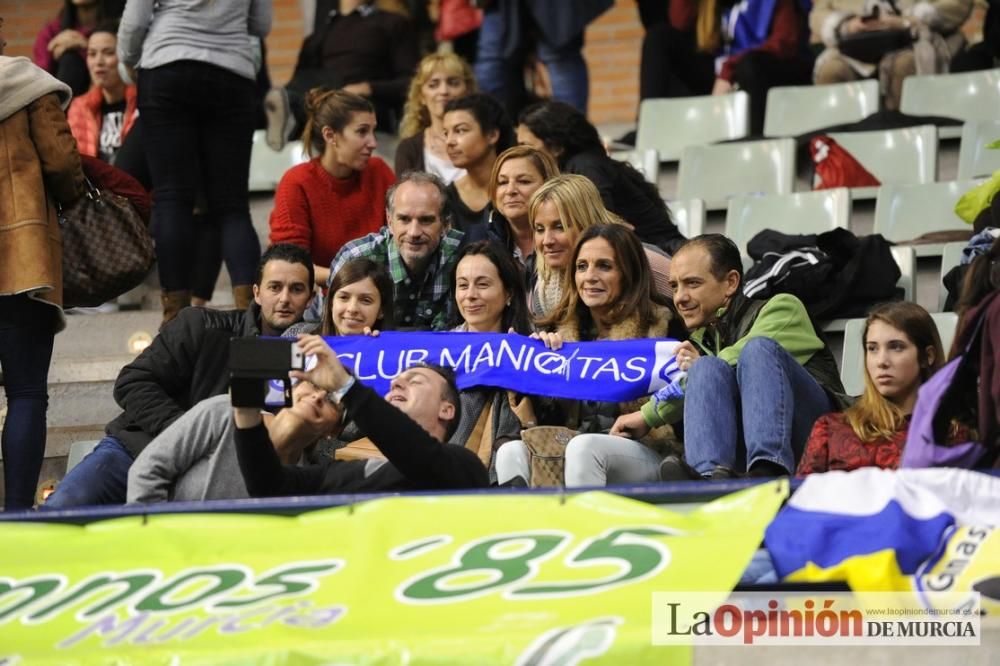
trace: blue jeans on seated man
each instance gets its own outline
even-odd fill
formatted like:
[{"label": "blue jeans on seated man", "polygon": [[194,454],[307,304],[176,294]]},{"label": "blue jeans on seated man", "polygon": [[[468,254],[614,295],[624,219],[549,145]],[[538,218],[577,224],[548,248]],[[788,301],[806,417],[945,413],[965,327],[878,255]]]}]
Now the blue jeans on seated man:
[{"label": "blue jeans on seated man", "polygon": [[771,338],[752,338],[744,347],[735,368],[715,356],[703,356],[694,362],[688,374],[684,407],[685,461],[703,476],[709,476],[718,465],[740,473],[761,460],[779,465],[792,474],[814,423],[819,416],[834,410],[829,396],[810,374],[783,348]]},{"label": "blue jeans on seated man", "polygon": [[116,437],[106,435],[89,454],[82,459],[79,464],[70,471],[40,508],[46,510],[63,509],[95,505],[124,504],[126,499],[128,472],[134,457]]}]

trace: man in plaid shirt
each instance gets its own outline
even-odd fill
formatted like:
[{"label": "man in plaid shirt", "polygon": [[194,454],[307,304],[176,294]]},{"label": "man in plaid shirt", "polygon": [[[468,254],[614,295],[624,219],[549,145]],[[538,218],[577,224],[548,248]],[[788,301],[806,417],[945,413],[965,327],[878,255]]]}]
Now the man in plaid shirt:
[{"label": "man in plaid shirt", "polygon": [[464,233],[451,228],[451,214],[446,208],[447,197],[444,183],[435,175],[414,170],[406,174],[386,192],[387,225],[380,230],[345,244],[331,263],[330,280],[345,263],[356,258],[363,257],[384,265],[394,283],[394,318],[399,330],[446,330],[451,302],[450,279]]}]

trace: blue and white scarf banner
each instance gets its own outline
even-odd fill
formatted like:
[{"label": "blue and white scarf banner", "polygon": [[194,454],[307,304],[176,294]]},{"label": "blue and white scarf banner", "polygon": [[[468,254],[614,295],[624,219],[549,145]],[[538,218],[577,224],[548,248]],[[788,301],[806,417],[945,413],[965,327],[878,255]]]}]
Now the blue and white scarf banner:
[{"label": "blue and white scarf banner", "polygon": [[[384,332],[377,336],[341,336],[324,338],[347,368],[361,381],[383,395],[388,393],[391,379],[413,364],[423,362],[454,368],[459,389],[482,386],[514,390],[526,394],[561,398],[610,402],[630,401],[675,385],[682,376],[675,357],[678,341],[665,338],[583,342],[566,342],[557,352],[546,348],[541,341],[517,334],[402,332]],[[284,402],[281,382],[272,380],[267,400],[267,405],[280,405]]]}]

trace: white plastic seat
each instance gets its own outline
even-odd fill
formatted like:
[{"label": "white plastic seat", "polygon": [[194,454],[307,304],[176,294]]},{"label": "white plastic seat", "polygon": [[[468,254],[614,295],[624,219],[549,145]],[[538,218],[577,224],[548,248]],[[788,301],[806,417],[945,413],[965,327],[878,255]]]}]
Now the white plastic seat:
[{"label": "white plastic seat", "polygon": [[[919,76],[907,76],[903,81],[900,109],[904,114],[942,116],[964,121],[986,121],[996,119],[1000,103],[1000,68],[964,73],[954,73]],[[961,131],[961,127],[941,127],[938,134],[943,138],[956,138]]]},{"label": "white plastic seat", "polygon": [[[987,149],[987,144],[1000,140],[1000,121],[991,120],[965,123],[961,129],[961,139],[959,151],[958,178],[960,180],[992,175],[995,171],[1000,170],[1000,149]],[[1000,114],[1000,106],[993,110]]]},{"label": "white plastic seat", "polygon": [[249,177],[249,191],[253,192],[268,191],[274,191],[283,175],[288,169],[309,159],[305,153],[301,141],[289,141],[282,150],[277,153],[266,144],[264,130],[255,130],[253,137]]},{"label": "white plastic seat", "polygon": [[793,137],[818,129],[858,121],[878,111],[880,95],[878,81],[873,78],[859,81],[822,85],[776,87],[770,89],[767,95],[764,124],[764,136],[769,137]]},{"label": "white plastic seat", "polygon": [[[938,144],[937,132],[933,125],[924,125],[902,129],[859,132],[831,133],[831,137],[850,153],[883,184],[918,183],[930,183],[936,180]],[[878,187],[863,187],[851,189],[852,198],[867,199],[875,197]]]},{"label": "white plastic seat", "polygon": [[681,201],[668,201],[667,204],[675,224],[685,237],[690,238],[704,234],[706,219],[705,202],[699,199],[692,199]]},{"label": "white plastic seat", "polygon": [[640,106],[636,143],[638,150],[656,149],[661,161],[678,161],[685,147],[747,137],[749,129],[749,97],[746,92],[738,91],[732,94],[669,98],[645,99]]},{"label": "white plastic seat", "polygon": [[795,143],[793,139],[786,138],[703,146],[690,146],[684,150],[678,170],[677,200],[697,198],[704,200],[707,210],[726,210],[728,198],[748,194],[789,194],[793,191],[795,167]]},{"label": "white plastic seat", "polygon": [[[844,329],[843,351],[840,376],[847,394],[857,396],[864,392],[865,361],[865,354],[863,348],[863,335],[865,318],[849,319]],[[956,313],[933,313],[931,315],[937,327],[946,356],[955,336],[958,319]]]},{"label": "white plastic seat", "polygon": [[892,246],[890,250],[895,261],[901,272],[901,276],[897,282],[896,286],[903,289],[903,300],[915,302],[916,298],[917,264],[917,254],[913,246]]},{"label": "white plastic seat", "polygon": [[637,149],[626,151],[615,151],[610,153],[611,157],[616,160],[629,163],[644,176],[645,179],[654,185],[658,186],[660,163],[658,154],[655,149],[651,149],[641,150]]},{"label": "white plastic seat", "polygon": [[847,188],[836,188],[830,190],[766,196],[743,196],[730,199],[725,222],[725,235],[732,239],[743,255],[747,255],[747,244],[758,232],[769,229],[789,234],[817,234],[839,227],[848,228],[851,208],[850,196]]},{"label": "white plastic seat", "polygon": [[[954,205],[962,194],[977,185],[978,181],[952,181],[919,185],[885,185],[878,190],[874,216],[873,233],[879,233],[892,242],[900,242],[912,240],[928,232],[954,230],[971,231],[972,227],[955,214]],[[944,242],[913,245],[918,256],[939,256],[944,248]]]},{"label": "white plastic seat", "polygon": [[941,260],[941,265],[938,289],[938,311],[943,313],[948,295],[947,290],[944,285],[944,278],[950,270],[961,263],[962,252],[968,243],[960,242],[954,242],[945,244],[942,251]]}]

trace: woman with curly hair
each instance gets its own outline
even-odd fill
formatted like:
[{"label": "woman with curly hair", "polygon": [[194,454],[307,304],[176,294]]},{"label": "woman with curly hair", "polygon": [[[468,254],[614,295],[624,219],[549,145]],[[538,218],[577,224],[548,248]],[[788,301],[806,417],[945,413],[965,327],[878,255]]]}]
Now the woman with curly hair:
[{"label": "woman with curly hair", "polygon": [[464,174],[464,170],[453,166],[448,156],[443,126],[444,108],[449,101],[477,91],[477,85],[471,68],[467,62],[457,55],[435,53],[426,56],[422,59],[411,82],[400,128],[401,140],[397,147],[395,161],[395,171],[397,175],[413,170],[427,171],[439,175],[447,185]]},{"label": "woman with curly hair", "polygon": [[557,102],[544,102],[529,107],[522,112],[518,120],[517,135],[518,143],[531,146],[549,153],[557,162],[561,172],[582,175],[590,179],[597,188],[606,208],[628,222],[642,241],[656,245],[670,253],[684,241],[684,237],[673,223],[669,212],[657,189],[630,165],[613,159],[607,155],[597,130],[583,114],[568,104]]}]

